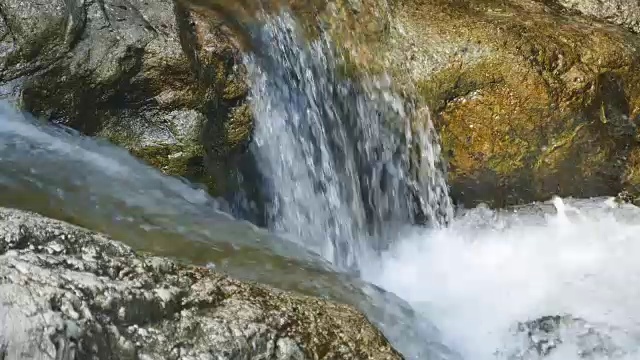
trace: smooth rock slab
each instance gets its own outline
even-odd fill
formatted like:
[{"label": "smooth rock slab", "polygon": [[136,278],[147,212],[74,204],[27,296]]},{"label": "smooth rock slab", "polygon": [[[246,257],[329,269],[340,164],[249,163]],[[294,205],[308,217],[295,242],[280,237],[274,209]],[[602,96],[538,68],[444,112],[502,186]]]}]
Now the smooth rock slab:
[{"label": "smooth rock slab", "polygon": [[0,208],[0,359],[316,359],[402,359],[384,337],[363,315],[348,306],[285,292],[255,284],[239,282],[204,268],[182,265],[163,258],[140,256],[124,245],[99,234],[31,213]]}]

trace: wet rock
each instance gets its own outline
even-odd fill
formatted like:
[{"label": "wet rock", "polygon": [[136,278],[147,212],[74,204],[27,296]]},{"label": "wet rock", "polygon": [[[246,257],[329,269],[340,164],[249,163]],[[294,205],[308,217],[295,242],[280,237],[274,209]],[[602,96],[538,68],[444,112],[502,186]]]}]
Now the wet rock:
[{"label": "wet rock", "polygon": [[[614,195],[625,189],[635,196],[640,194],[640,150],[637,126],[640,113],[640,39],[633,32],[638,31],[637,3],[626,0],[603,2],[592,0],[476,0],[464,1],[368,0],[300,1],[287,1],[311,37],[321,27],[328,30],[338,45],[346,49],[344,71],[349,77],[388,72],[396,79],[400,91],[431,109],[449,165],[449,180],[455,200],[469,207],[484,201],[494,208],[548,199],[551,195],[582,197]],[[136,154],[174,175],[182,175],[207,184],[212,193],[232,192],[228,182],[243,158],[252,127],[251,113],[245,103],[246,87],[238,50],[247,46],[246,25],[257,11],[254,1],[180,0],[177,5],[169,0],[137,1],[114,0],[31,3],[24,6],[17,0],[0,0],[0,95],[17,95],[26,109],[92,134],[102,135],[135,150]],[[278,1],[266,1],[264,7],[276,9]]]},{"label": "wet rock", "polygon": [[635,33],[640,32],[640,3],[633,0],[610,0],[606,1],[592,0],[556,0],[558,4],[568,9],[577,11],[585,15],[598,19],[610,22],[624,27]]},{"label": "wet rock", "polygon": [[[614,195],[626,188],[640,189],[638,133],[637,127],[640,105],[639,71],[640,38],[623,27],[607,23],[614,17],[625,18],[631,7],[603,6],[612,11],[612,16],[589,16],[570,10],[552,1],[515,0],[427,1],[401,0],[389,2],[376,0],[346,1],[335,1],[326,26],[341,45],[348,49],[347,66],[354,75],[387,71],[397,80],[400,90],[430,107],[442,138],[443,152],[449,163],[449,180],[455,200],[468,206],[484,202],[497,207],[548,199],[553,195],[583,197]],[[586,7],[589,1],[575,1]]]},{"label": "wet rock", "polygon": [[[310,3],[306,6],[296,7],[297,1],[289,2],[306,29],[321,23],[340,47],[346,49],[344,69],[346,75],[358,77],[387,72],[395,78],[400,92],[416,99],[419,108],[429,107],[442,138],[443,152],[449,163],[449,181],[454,199],[468,207],[484,202],[495,208],[549,199],[552,195],[582,197],[614,195],[625,189],[640,195],[640,152],[638,130],[640,95],[639,79],[640,39],[635,35],[637,4],[624,0],[607,3],[587,0],[546,1],[524,0],[420,1],[336,0],[323,4]],[[224,7],[223,1],[212,1],[219,7]]]},{"label": "wet rock", "polygon": [[[13,99],[26,110],[51,121],[72,127],[90,135],[98,135],[131,149],[138,155],[162,154],[163,158],[144,159],[154,163],[190,163],[187,171],[179,164],[162,168],[172,175],[188,176],[192,180],[205,183],[214,194],[226,186],[226,173],[218,168],[230,169],[242,154],[251,130],[250,114],[244,111],[246,90],[238,46],[226,27],[214,17],[204,17],[170,0],[86,0],[36,2],[16,0],[0,0],[0,95]],[[227,133],[229,127],[238,128],[243,137]],[[167,151],[156,151],[159,146]]]},{"label": "wet rock", "polygon": [[[431,109],[442,139],[443,152],[449,163],[449,180],[455,200],[470,207],[484,201],[494,208],[549,199],[552,195],[582,197],[614,195],[625,189],[640,194],[640,150],[637,126],[640,113],[640,70],[640,39],[630,31],[637,31],[637,3],[625,0],[603,2],[587,0],[536,1],[528,0],[415,1],[345,0],[302,2],[290,0],[289,4],[311,37],[319,26],[328,31],[339,47],[346,48],[344,74],[355,77],[388,72],[396,79],[400,91]],[[235,13],[242,7],[251,15],[252,8],[245,0],[230,6],[223,1],[183,0],[204,8]]]},{"label": "wet rock", "polygon": [[554,315],[552,316],[545,316],[517,324],[513,329],[513,333],[517,339],[516,343],[522,346],[503,351],[499,351],[498,354],[505,355],[508,360],[521,360],[551,357],[561,354],[567,357],[574,357],[588,359],[601,358],[614,359],[623,358],[630,354],[615,342],[630,336],[622,331],[589,323],[583,319],[567,315]]},{"label": "wet rock", "polygon": [[364,317],[351,307],[231,279],[207,269],[179,264],[167,259],[137,255],[129,248],[102,235],[33,214],[15,210],[0,209],[0,358],[110,359],[115,358],[164,359],[396,359],[402,358]]}]

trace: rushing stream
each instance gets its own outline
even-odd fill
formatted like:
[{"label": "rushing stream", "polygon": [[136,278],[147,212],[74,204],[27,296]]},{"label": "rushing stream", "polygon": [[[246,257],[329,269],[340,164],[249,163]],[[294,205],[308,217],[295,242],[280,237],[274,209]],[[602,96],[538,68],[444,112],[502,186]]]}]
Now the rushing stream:
[{"label": "rushing stream", "polygon": [[[271,229],[319,253],[343,270],[357,270],[363,278],[403,297],[442,331],[444,342],[467,359],[535,359],[544,354],[556,359],[638,358],[639,340],[637,291],[632,285],[640,273],[634,254],[640,254],[637,220],[640,213],[633,205],[621,208],[603,198],[578,202],[574,210],[567,210],[561,199],[554,200],[555,206],[522,208],[517,212],[496,213],[483,208],[473,209],[450,222],[453,212],[441,166],[438,140],[429,121],[395,94],[385,79],[366,79],[356,84],[339,77],[340,57],[324,36],[308,44],[298,38],[295,22],[286,15],[268,19],[257,37],[260,53],[246,60],[250,71],[253,109],[257,121],[254,150],[272,196]],[[419,213],[429,226],[415,226]],[[557,315],[538,325],[535,320]],[[536,334],[536,325],[548,327]],[[424,127],[410,126],[420,122]]]},{"label": "rushing stream", "polygon": [[447,358],[449,351],[440,344],[438,331],[425,319],[414,313],[409,305],[394,295],[341,272],[321,257],[288,240],[271,234],[244,221],[236,220],[219,210],[216,200],[209,198],[201,189],[174,178],[167,177],[132,157],[129,153],[106,142],[82,136],[71,130],[50,125],[14,110],[8,103],[0,103],[0,205],[34,211],[103,232],[140,250],[213,267],[241,279],[254,280],[279,287],[352,304],[360,309],[408,354],[416,358]]},{"label": "rushing stream", "polygon": [[326,36],[307,44],[296,35],[296,23],[287,14],[267,19],[252,37],[262,51],[246,56],[256,128],[253,148],[267,195],[269,232],[227,215],[197,186],[163,175],[106,142],[82,136],[69,129],[52,126],[13,109],[7,102],[0,105],[0,205],[33,210],[109,234],[141,250],[209,266],[236,276],[353,304],[364,312],[408,359],[532,359],[640,359],[640,289],[636,285],[640,278],[640,209],[630,205],[619,205],[609,199],[561,200],[498,212],[481,207],[454,214],[448,194],[436,136],[428,119],[394,93],[388,79],[368,79],[358,82],[341,78],[337,67],[341,60]]}]

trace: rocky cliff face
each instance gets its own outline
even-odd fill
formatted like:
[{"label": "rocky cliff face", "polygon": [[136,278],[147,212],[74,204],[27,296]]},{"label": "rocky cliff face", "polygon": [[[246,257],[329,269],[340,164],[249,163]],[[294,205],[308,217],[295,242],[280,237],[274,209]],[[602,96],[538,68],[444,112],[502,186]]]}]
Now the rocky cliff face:
[{"label": "rocky cliff face", "polygon": [[184,176],[207,185],[213,193],[225,192],[227,172],[242,153],[251,132],[251,119],[245,102],[246,90],[239,51],[226,26],[214,18],[195,14],[170,0],[117,0],[75,1],[57,0],[42,2],[14,0],[0,0],[0,86],[3,96],[15,99],[26,110],[51,121],[68,125],[87,134],[103,136],[127,148],[169,174]]},{"label": "rocky cliff face", "polygon": [[210,359],[402,359],[366,318],[351,307],[234,280],[204,268],[182,265],[163,258],[139,256],[127,247],[102,235],[30,213],[0,208],[0,359],[8,359]]}]

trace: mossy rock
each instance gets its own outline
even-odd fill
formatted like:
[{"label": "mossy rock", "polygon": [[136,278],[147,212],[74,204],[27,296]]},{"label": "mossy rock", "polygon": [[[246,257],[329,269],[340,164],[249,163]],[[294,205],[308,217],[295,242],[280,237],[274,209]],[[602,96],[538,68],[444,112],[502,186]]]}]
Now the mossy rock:
[{"label": "mossy rock", "polygon": [[[430,107],[443,144],[443,152],[449,164],[449,180],[454,198],[469,207],[483,201],[497,207],[547,199],[553,195],[583,197],[617,194],[625,188],[637,187],[639,181],[633,155],[638,151],[637,129],[640,106],[640,38],[623,28],[581,15],[553,3],[527,0],[469,0],[465,1],[423,0],[399,0],[393,1],[361,0],[361,12],[353,10],[336,18],[353,18],[349,21],[336,20],[336,30],[351,26],[354,33],[346,36],[336,32],[339,42],[347,48],[350,67],[375,74],[383,69],[395,78],[401,90]],[[371,17],[376,12],[384,15],[378,18]]]},{"label": "mossy rock", "polygon": [[238,166],[234,162],[244,153],[252,130],[251,114],[247,111],[245,71],[241,64],[241,53],[234,34],[216,17],[204,17],[171,0],[155,0],[119,6],[115,3],[91,2],[84,5],[55,0],[49,4],[39,4],[15,0],[0,0],[3,16],[0,20],[1,49],[0,58],[0,86],[13,91],[19,105],[36,116],[72,127],[88,135],[105,137],[167,173],[204,183],[213,195],[224,195],[232,172]]},{"label": "mossy rock", "polygon": [[[574,196],[614,195],[623,190],[640,188],[636,157],[638,145],[637,120],[640,113],[640,38],[626,29],[563,7],[564,1],[504,0],[341,0],[304,2],[292,0],[272,4],[286,3],[299,17],[311,37],[321,24],[345,51],[345,76],[365,76],[387,72],[395,78],[400,91],[431,107],[449,165],[449,179],[455,199],[467,205],[483,202],[501,206],[546,199],[551,195]],[[246,150],[254,123],[245,101],[247,90],[239,57],[245,22],[251,22],[257,10],[251,1],[201,0],[181,1],[155,0],[132,10],[110,7],[102,13],[90,7],[48,7],[46,22],[32,22],[18,0],[0,0],[6,16],[2,26],[12,28],[11,49],[3,58],[2,83],[20,78],[20,99],[27,110],[74,127],[92,135],[105,135],[175,175],[190,177],[199,172],[184,166],[187,159],[172,166],[163,162],[179,148],[197,149],[203,153],[186,152],[189,159],[201,159],[205,173],[215,179],[214,193],[232,191],[226,183]],[[195,112],[205,117],[197,139],[157,139],[147,143],[134,126],[147,126],[178,112]],[[30,44],[48,43],[44,53],[33,52]],[[195,4],[211,11],[194,14],[188,6]],[[121,22],[108,22],[109,17],[126,19]],[[633,21],[619,22],[633,30]],[[235,21],[219,15],[231,13]],[[576,10],[595,16],[580,7]]]},{"label": "mossy rock", "polygon": [[205,165],[204,154],[204,149],[200,146],[151,146],[143,148],[130,150],[132,154],[144,161],[148,164],[159,169],[164,173],[171,176],[183,177],[193,183],[200,184],[206,188],[209,193],[214,194],[219,193],[220,183],[223,179],[217,179],[208,172]]},{"label": "mossy rock", "polygon": [[[293,0],[283,2],[273,1],[266,4],[285,4],[295,12],[311,38],[319,26],[327,30],[344,53],[343,76],[358,77],[388,73],[395,78],[398,90],[430,108],[443,144],[443,152],[449,164],[449,180],[454,198],[468,207],[483,201],[497,207],[547,199],[552,195],[585,197],[599,195],[614,195],[626,188],[633,188],[638,180],[632,156],[637,146],[637,121],[640,97],[639,59],[640,39],[626,29],[579,13],[587,14],[588,0],[573,10],[562,1],[504,0],[471,0],[459,1],[437,0],[337,0],[304,3]],[[248,2],[202,1],[194,2],[217,11],[243,11],[245,15],[235,17],[249,23],[257,10]],[[231,127],[219,124],[212,132],[229,134],[230,143],[219,143],[215,148],[224,153],[227,145],[236,143]],[[608,15],[599,18],[615,19]]]}]

